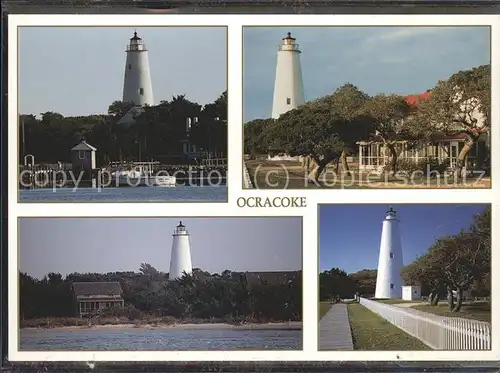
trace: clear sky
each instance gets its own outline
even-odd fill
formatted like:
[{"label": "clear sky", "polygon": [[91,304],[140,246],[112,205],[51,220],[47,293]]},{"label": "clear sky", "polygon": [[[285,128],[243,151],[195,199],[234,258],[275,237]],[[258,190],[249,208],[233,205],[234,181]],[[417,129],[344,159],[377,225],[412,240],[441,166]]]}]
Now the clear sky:
[{"label": "clear sky", "polygon": [[426,253],[429,247],[435,242],[435,238],[459,233],[461,229],[468,229],[474,218],[474,214],[481,213],[486,208],[487,204],[397,204],[393,205],[373,204],[338,204],[320,205],[319,212],[319,223],[320,271],[328,270],[334,267],[338,267],[349,273],[356,272],[363,269],[377,269],[382,226],[382,222],[389,207],[393,207],[400,221],[400,230],[404,265],[410,264],[418,255]]},{"label": "clear sky", "polygon": [[[48,111],[58,112],[66,116],[101,114],[107,112],[108,107],[113,101],[122,100],[124,74],[126,57],[125,49],[135,29],[131,27],[21,27],[19,33],[19,107],[22,114],[38,114]],[[225,27],[138,27],[137,32],[147,46],[155,104],[165,100],[171,100],[173,95],[186,94],[186,98],[204,105],[214,101],[227,87],[227,33]]]},{"label": "clear sky", "polygon": [[20,218],[20,270],[38,278],[50,272],[58,272],[64,275],[74,272],[91,272],[138,271],[141,263],[148,263],[160,271],[169,272],[172,235],[175,227],[181,219],[190,235],[192,266],[213,273],[225,270],[242,271],[275,271],[302,270],[302,219],[297,217],[281,218],[270,217],[262,218],[253,217],[239,218],[231,218]]},{"label": "clear sky", "polygon": [[290,31],[302,50],[301,62],[306,102],[330,93],[345,83],[351,83],[371,95],[382,93],[408,94],[421,93],[435,86],[438,80],[446,79],[457,71],[490,63],[490,27],[293,27],[289,28],[275,27],[245,27],[243,32],[244,44],[244,92],[244,121],[260,118],[268,118],[271,114],[277,53],[277,48],[285,34]]}]

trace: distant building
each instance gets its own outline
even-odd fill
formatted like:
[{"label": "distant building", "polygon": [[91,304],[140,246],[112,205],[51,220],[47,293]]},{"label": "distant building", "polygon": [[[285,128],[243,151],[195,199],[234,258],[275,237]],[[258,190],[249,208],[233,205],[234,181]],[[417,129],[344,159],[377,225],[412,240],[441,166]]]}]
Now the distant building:
[{"label": "distant building", "polygon": [[117,307],[124,309],[124,301],[122,297],[122,289],[119,282],[74,282],[72,285],[72,290],[76,314],[81,317],[92,314],[107,309]]},{"label": "distant building", "polygon": [[75,171],[88,171],[96,169],[96,153],[97,149],[89,144],[83,139],[80,143],[71,149],[72,157],[72,169]]},{"label": "distant building", "polygon": [[261,282],[266,283],[272,285],[285,284],[293,280],[298,278],[302,275],[302,271],[273,271],[251,272],[231,272],[234,279],[244,276],[248,283],[256,283]]},{"label": "distant building", "polygon": [[409,301],[416,300],[420,300],[421,298],[421,287],[417,285],[413,285],[411,286],[403,286],[402,289],[402,299],[405,300]]}]

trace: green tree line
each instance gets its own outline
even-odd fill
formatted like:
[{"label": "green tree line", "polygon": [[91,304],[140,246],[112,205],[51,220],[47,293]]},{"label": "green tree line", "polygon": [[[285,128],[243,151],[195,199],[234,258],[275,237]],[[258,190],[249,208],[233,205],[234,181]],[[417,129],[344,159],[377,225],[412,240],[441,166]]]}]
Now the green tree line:
[{"label": "green tree line", "polygon": [[[474,221],[468,228],[455,235],[438,238],[425,254],[421,256],[402,270],[403,279],[407,285],[420,285],[426,289],[431,305],[436,306],[442,297],[446,295],[450,310],[454,312],[460,311],[463,301],[463,292],[470,289],[473,291],[473,295],[481,297],[488,297],[491,293],[491,207],[487,207],[484,212],[475,216]],[[452,296],[455,291],[457,296]]]},{"label": "green tree line", "polygon": [[40,280],[34,278],[25,273],[20,273],[20,310],[21,320],[54,317],[75,317],[75,304],[72,296],[71,287],[73,282],[117,281],[121,284],[125,306],[124,314],[132,319],[139,319],[146,316],[171,317],[178,319],[210,319],[260,322],[283,321],[300,321],[302,317],[302,279],[301,272],[297,272],[295,276],[272,281],[266,280],[264,271],[260,280],[249,280],[245,274],[226,271],[214,275],[196,268],[191,275],[185,275],[179,279],[168,281],[168,275],[157,270],[149,264],[142,264],[139,272],[119,272],[102,274],[96,273],[73,273],[64,277],[58,273],[50,273]]},{"label": "green tree line", "polygon": [[[489,297],[491,293],[491,207],[488,207],[481,213],[474,217],[474,222],[468,227],[456,235],[437,238],[435,242],[429,248],[427,252],[402,269],[402,275],[405,285],[420,285],[422,296],[428,296],[431,305],[436,306],[443,297],[447,298],[450,310],[454,312],[460,311],[463,303],[463,292],[470,289],[474,297]],[[376,283],[377,270],[363,270],[355,273],[349,274],[339,268],[333,268],[319,274],[320,294],[320,300],[325,301],[338,297],[352,299],[354,294],[369,298],[374,296]]]},{"label": "green tree line", "polygon": [[175,96],[169,101],[161,101],[159,105],[145,107],[143,112],[137,115],[133,124],[123,124],[118,121],[135,105],[126,102],[116,101],[109,105],[108,114],[73,117],[65,117],[59,113],[51,112],[41,113],[40,120],[34,115],[20,115],[19,122],[20,160],[27,154],[33,154],[37,163],[69,162],[71,158],[70,150],[84,138],[87,142],[97,148],[97,163],[99,167],[105,166],[112,161],[139,161],[160,160],[182,154],[182,141],[186,140],[186,118],[198,118],[197,122],[192,120],[189,136],[190,142],[200,149],[223,157],[227,157],[227,90],[213,102],[204,106],[188,100],[184,95]]},{"label": "green tree line", "polygon": [[346,155],[358,155],[358,141],[373,141],[382,142],[390,154],[390,171],[396,174],[398,167],[398,154],[395,144],[404,140],[408,149],[433,143],[440,136],[448,136],[460,134],[465,136],[465,143],[458,157],[456,171],[460,172],[464,167],[468,153],[478,142],[480,136],[490,130],[491,90],[491,74],[489,65],[484,65],[479,67],[457,73],[446,80],[438,82],[434,88],[430,90],[430,97],[410,106],[403,96],[392,94],[381,94],[370,96],[351,84],[346,84],[336,90],[331,94],[306,103],[281,115],[278,119],[255,119],[244,124],[244,152],[250,155],[267,154],[270,149],[278,149],[294,156],[310,157],[317,165],[308,177],[316,182],[328,164],[333,161],[343,160],[343,167],[347,169]]}]

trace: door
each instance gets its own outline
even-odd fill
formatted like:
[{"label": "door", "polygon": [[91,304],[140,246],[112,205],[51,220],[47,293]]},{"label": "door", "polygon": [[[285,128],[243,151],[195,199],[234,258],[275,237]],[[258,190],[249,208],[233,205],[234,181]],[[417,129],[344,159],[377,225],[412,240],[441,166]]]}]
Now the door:
[{"label": "door", "polygon": [[454,168],[456,166],[458,158],[459,152],[459,146],[458,142],[450,142],[450,167]]}]

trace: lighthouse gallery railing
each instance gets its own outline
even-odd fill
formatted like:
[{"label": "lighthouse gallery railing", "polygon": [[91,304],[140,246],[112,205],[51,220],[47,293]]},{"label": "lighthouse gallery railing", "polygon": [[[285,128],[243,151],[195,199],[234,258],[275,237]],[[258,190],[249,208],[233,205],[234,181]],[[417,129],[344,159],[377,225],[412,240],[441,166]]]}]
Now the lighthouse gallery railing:
[{"label": "lighthouse gallery railing", "polygon": [[487,350],[491,349],[491,326],[489,323],[473,320],[460,318],[439,316],[423,312],[410,308],[402,308],[379,302],[359,297],[361,306],[362,305],[412,336],[417,338],[430,347],[436,350]]}]

